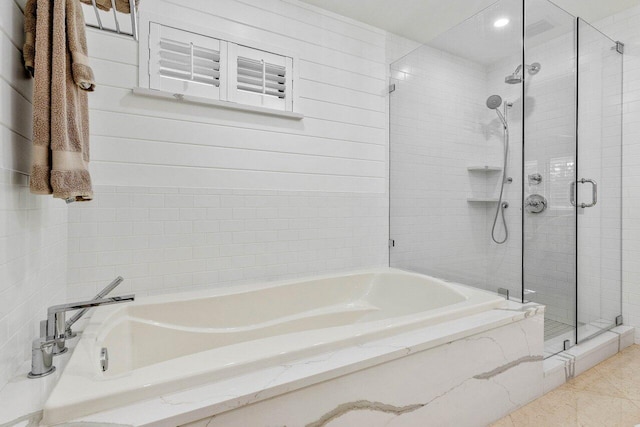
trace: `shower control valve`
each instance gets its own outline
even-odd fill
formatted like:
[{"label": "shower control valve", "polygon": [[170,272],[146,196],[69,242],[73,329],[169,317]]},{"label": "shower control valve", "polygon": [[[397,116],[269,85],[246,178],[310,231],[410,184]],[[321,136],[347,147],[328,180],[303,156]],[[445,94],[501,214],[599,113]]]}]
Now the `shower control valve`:
[{"label": "shower control valve", "polygon": [[545,197],[541,195],[537,194],[532,194],[525,199],[524,207],[528,213],[537,214],[543,212],[547,207],[547,201]]},{"label": "shower control valve", "polygon": [[529,185],[539,185],[542,181],[542,175],[539,173],[528,174]]}]

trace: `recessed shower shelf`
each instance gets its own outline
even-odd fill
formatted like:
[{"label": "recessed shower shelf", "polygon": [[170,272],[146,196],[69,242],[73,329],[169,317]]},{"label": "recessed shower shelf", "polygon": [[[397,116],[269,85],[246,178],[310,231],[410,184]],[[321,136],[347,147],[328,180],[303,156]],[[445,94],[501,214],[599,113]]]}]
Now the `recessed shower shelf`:
[{"label": "recessed shower shelf", "polygon": [[468,199],[467,197],[467,202],[474,203],[498,203],[499,199],[498,198],[484,197],[469,197]]},{"label": "recessed shower shelf", "polygon": [[502,167],[498,166],[480,165],[475,165],[471,166],[468,166],[467,169],[468,171],[477,172],[475,171],[482,172],[489,172],[502,171]]}]

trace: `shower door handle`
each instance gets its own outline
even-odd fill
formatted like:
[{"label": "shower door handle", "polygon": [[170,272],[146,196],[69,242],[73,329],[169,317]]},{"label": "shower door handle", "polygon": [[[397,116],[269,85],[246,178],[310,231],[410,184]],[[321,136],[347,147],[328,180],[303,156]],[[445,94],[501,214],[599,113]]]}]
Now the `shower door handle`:
[{"label": "shower door handle", "polygon": [[590,204],[582,203],[580,205],[581,208],[587,208],[595,206],[597,203],[598,186],[596,181],[589,179],[582,178],[582,179],[572,182],[570,188],[570,201],[572,206],[576,206],[576,187],[577,183],[585,184],[586,183],[590,183],[592,186],[592,200]]}]

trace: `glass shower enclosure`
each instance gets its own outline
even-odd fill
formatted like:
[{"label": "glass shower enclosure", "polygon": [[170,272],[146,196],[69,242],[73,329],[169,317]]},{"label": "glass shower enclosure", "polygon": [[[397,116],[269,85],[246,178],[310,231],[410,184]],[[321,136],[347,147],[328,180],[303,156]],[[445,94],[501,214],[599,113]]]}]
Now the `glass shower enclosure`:
[{"label": "glass shower enclosure", "polygon": [[507,295],[512,300],[545,304],[545,348],[549,356],[611,328],[621,321],[621,229],[622,69],[623,45],[546,0],[501,0],[390,65],[395,91],[390,94],[390,236],[394,243],[390,250],[390,265]]}]

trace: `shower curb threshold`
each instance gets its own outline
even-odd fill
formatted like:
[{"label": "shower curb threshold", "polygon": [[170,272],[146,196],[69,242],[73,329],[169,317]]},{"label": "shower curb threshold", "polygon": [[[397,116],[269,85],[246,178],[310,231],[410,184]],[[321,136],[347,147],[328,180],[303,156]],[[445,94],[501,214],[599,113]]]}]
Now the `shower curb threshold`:
[{"label": "shower curb threshold", "polygon": [[620,351],[634,344],[634,338],[635,328],[629,326],[623,325],[614,328],[600,335],[581,344],[575,346],[566,351],[559,353],[544,360],[544,392],[545,394],[551,391],[596,365],[618,353]]}]

